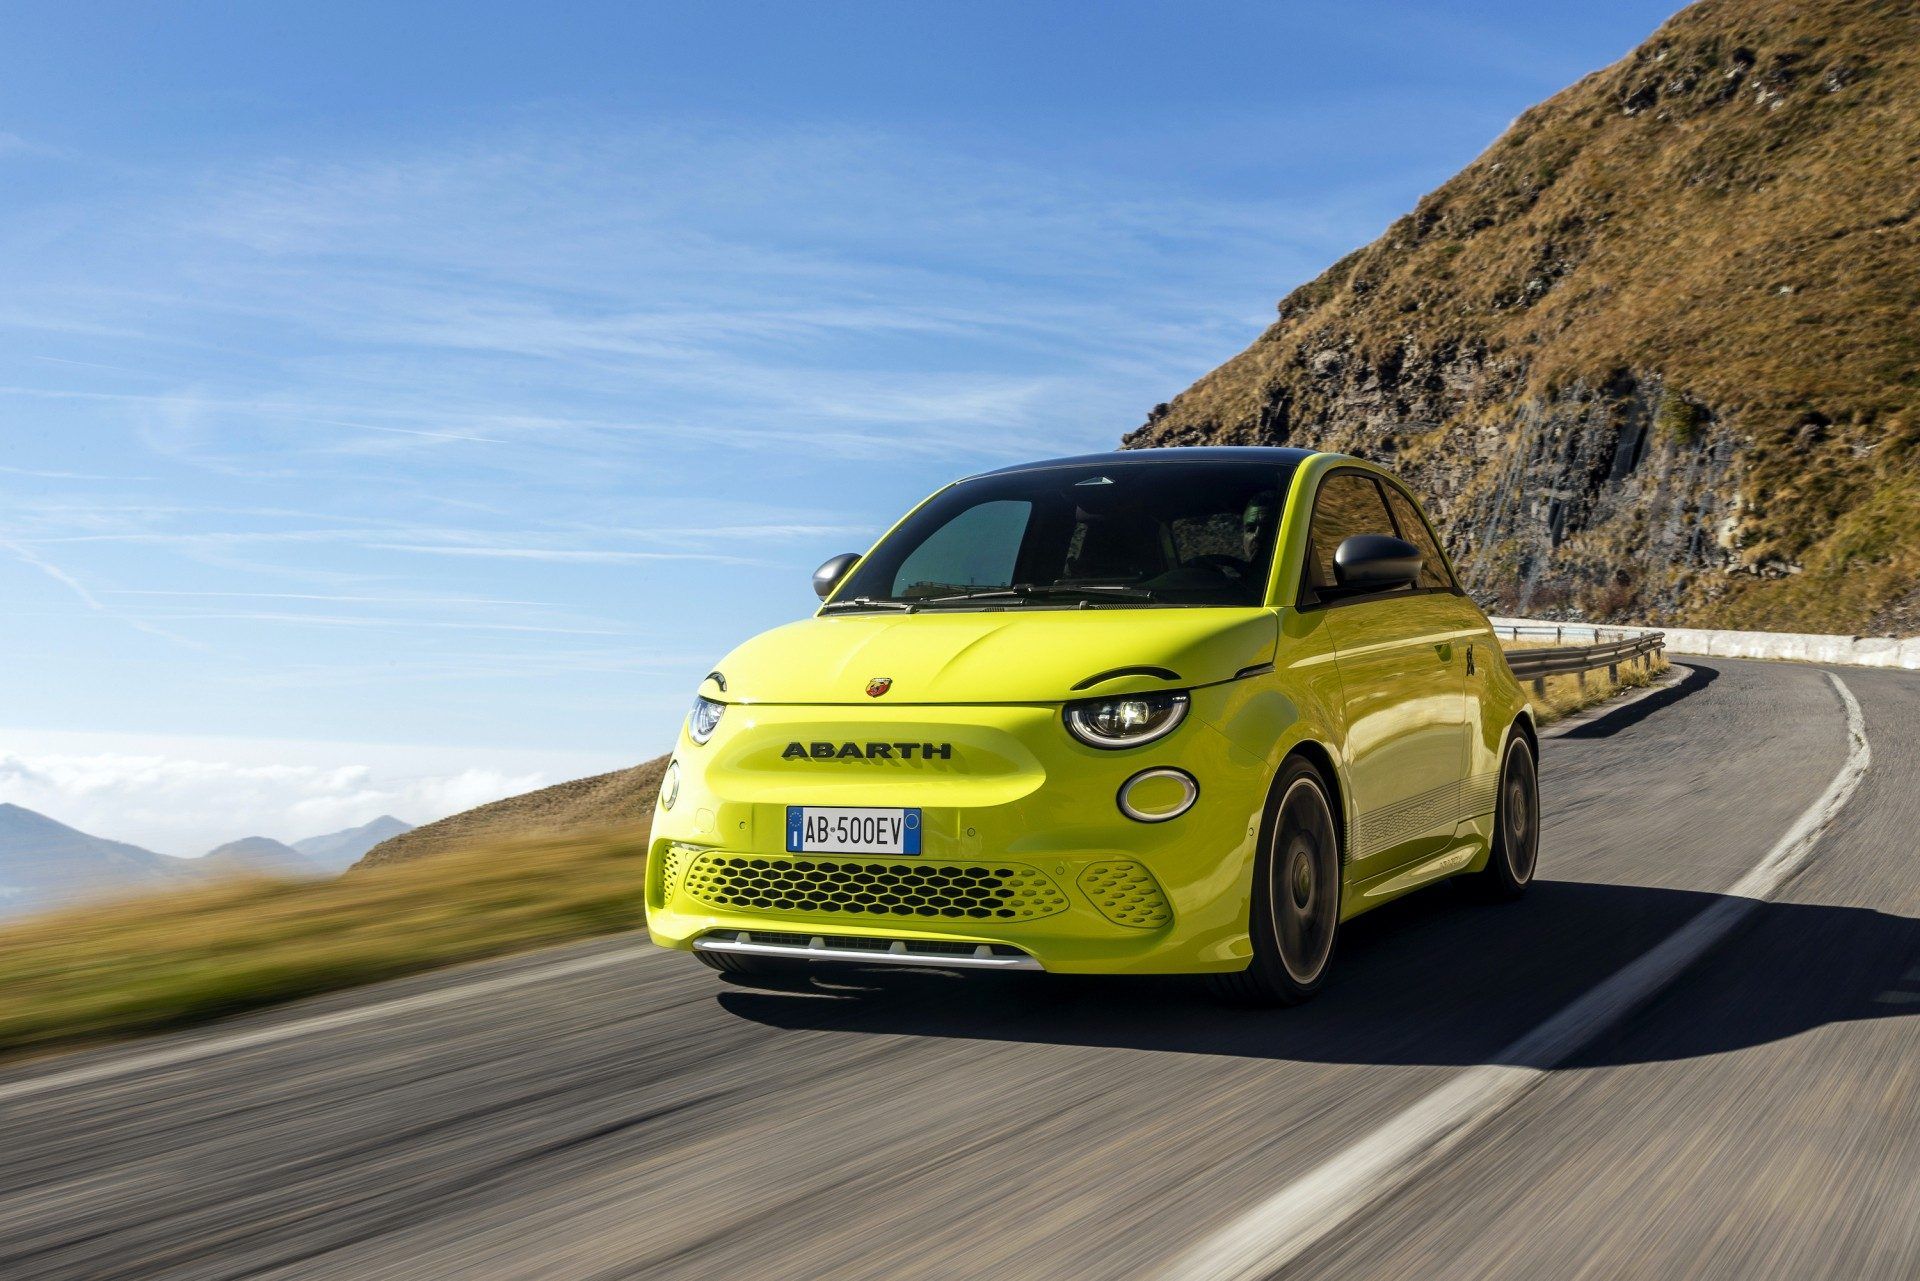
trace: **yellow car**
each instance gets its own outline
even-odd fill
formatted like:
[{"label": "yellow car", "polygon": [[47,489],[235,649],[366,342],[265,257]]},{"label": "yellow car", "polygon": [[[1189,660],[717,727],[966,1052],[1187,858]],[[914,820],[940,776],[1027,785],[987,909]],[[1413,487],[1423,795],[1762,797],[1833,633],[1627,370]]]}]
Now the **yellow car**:
[{"label": "yellow car", "polygon": [[1537,852],[1536,738],[1524,698],[1484,615],[1463,593],[1417,501],[1385,470],[1353,457],[1282,448],[1183,448],[1114,452],[1017,466],[958,481],[923,501],[865,554],[838,555],[816,572],[817,615],[757,636],[727,655],[703,681],[662,783],[651,843],[645,896],[651,937],[724,971],[750,975],[829,961],[1089,973],[1209,973],[1233,999],[1297,1003],[1324,983],[1342,922],[1425,884],[1462,875],[1492,898],[1515,898],[1532,878]]}]

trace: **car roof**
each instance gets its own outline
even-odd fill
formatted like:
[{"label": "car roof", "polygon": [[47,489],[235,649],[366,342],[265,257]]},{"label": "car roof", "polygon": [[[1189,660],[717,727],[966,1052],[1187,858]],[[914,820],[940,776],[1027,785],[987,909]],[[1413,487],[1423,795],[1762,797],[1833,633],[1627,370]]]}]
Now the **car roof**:
[{"label": "car roof", "polygon": [[1290,447],[1244,446],[1190,446],[1115,450],[1018,464],[978,474],[995,475],[1067,467],[1094,466],[1149,466],[1170,463],[1204,463],[1208,462],[1294,466],[1322,451]]}]

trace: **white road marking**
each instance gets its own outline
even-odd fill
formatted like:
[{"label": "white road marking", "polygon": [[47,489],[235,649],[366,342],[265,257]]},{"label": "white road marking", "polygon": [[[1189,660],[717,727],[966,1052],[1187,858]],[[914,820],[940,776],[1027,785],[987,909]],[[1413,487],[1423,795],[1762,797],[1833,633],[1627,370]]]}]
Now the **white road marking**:
[{"label": "white road marking", "polygon": [[118,1056],[37,1077],[0,1083],[0,1103],[9,1103],[64,1088],[104,1081],[401,1015],[415,1013],[505,991],[624,964],[656,950],[651,943],[642,944],[348,1009],[195,1040],[138,1053]]},{"label": "white road marking", "polygon": [[1220,1281],[1267,1276],[1408,1181],[1548,1076],[1549,1070],[1630,1013],[1679,976],[1807,863],[1820,837],[1848,801],[1871,762],[1861,706],[1838,676],[1826,673],[1845,706],[1850,747],[1845,763],[1821,796],[1804,811],[1763,858],[1718,900],[1667,938],[1494,1056],[1494,1062],[1468,1070],[1255,1206],[1175,1262],[1165,1275],[1187,1281]]}]

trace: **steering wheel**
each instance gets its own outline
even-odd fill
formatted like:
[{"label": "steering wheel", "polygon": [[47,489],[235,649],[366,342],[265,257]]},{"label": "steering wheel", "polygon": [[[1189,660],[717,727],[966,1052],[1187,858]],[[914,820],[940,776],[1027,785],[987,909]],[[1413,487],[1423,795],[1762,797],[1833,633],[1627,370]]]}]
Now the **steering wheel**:
[{"label": "steering wheel", "polygon": [[1185,562],[1188,567],[1205,567],[1215,569],[1232,579],[1239,580],[1246,577],[1249,567],[1246,562],[1238,558],[1223,554],[1203,554]]}]

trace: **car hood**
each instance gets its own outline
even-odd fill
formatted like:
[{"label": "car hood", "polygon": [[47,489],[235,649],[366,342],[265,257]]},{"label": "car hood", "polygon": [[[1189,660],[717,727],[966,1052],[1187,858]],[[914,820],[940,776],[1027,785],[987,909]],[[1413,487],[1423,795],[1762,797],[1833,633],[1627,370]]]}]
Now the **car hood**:
[{"label": "car hood", "polygon": [[[701,692],[735,703],[858,704],[877,697],[888,703],[958,704],[1058,702],[1091,695],[1196,686],[1229,679],[1248,668],[1273,662],[1278,615],[1266,609],[1037,609],[1004,611],[849,614],[818,616],[765,632],[733,650],[716,666],[725,688],[709,677]],[[1137,673],[1084,686],[1087,679],[1118,668],[1167,668],[1175,677]],[[869,685],[888,681],[883,694],[868,695]]]}]

